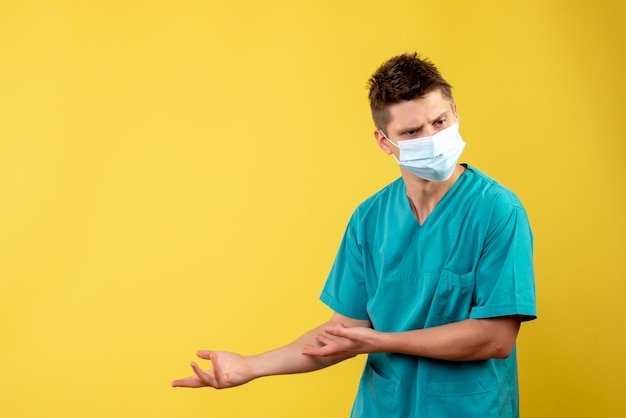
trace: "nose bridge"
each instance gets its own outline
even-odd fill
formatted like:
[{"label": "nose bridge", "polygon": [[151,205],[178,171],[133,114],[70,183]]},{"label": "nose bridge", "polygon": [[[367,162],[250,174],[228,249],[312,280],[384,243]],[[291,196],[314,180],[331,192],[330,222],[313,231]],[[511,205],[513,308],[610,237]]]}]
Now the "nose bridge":
[{"label": "nose bridge", "polygon": [[425,124],[425,125],[422,129],[422,133],[421,137],[427,137],[431,136],[437,132],[437,131],[433,125],[431,124]]}]

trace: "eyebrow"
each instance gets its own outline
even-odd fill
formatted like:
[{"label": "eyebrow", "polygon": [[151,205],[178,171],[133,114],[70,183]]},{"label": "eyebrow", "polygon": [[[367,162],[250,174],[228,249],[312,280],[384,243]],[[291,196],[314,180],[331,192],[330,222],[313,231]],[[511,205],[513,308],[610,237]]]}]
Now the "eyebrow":
[{"label": "eyebrow", "polygon": [[[413,127],[415,126],[408,127],[397,132],[401,135],[406,133],[410,131],[419,131],[422,129],[423,125],[418,126],[420,127]],[[432,123],[440,119],[449,112],[450,112],[450,109],[446,109],[441,112],[438,116],[428,121],[428,123]]]}]

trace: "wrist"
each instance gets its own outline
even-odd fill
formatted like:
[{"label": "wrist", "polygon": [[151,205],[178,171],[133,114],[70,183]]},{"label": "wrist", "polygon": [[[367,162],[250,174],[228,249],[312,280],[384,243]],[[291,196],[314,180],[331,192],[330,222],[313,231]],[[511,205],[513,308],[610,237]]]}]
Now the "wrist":
[{"label": "wrist", "polygon": [[271,375],[268,366],[268,361],[263,361],[262,357],[262,353],[261,355],[257,355],[247,356],[245,358],[250,370],[251,374],[251,380],[257,378]]},{"label": "wrist", "polygon": [[396,352],[393,348],[393,333],[389,332],[383,332],[377,331],[374,335],[375,337],[372,343],[372,352]]},{"label": "wrist", "polygon": [[405,353],[408,343],[406,339],[406,333],[400,332],[378,332],[374,348],[376,352],[401,353]]}]

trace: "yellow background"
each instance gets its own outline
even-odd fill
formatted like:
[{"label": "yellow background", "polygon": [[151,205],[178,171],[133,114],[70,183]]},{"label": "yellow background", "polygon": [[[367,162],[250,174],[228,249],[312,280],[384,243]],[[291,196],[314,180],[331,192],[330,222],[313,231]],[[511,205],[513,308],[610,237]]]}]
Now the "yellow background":
[{"label": "yellow background", "polygon": [[415,50],[432,59],[455,88],[462,133],[468,145],[463,158],[516,191],[526,205],[535,233],[539,320],[523,326],[518,342],[523,417],[625,417],[625,317],[626,183],[624,126],[626,10],[621,0],[587,2],[482,0],[469,2],[367,1],[69,1],[1,0],[0,15],[0,417],[347,417],[356,388],[363,358],[314,374],[266,378],[229,391],[171,389],[169,381],[190,374],[189,364],[198,348],[228,349],[252,354],[285,343],[331,315],[317,299],[349,216],[358,203],[399,175],[395,162],[376,147],[366,99],[366,80],[379,64],[394,54]]}]

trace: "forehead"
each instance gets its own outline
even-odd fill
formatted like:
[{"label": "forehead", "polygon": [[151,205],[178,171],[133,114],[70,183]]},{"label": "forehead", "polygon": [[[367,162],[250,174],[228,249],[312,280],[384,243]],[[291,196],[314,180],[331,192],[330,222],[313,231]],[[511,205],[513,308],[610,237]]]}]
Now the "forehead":
[{"label": "forehead", "polygon": [[388,108],[390,118],[388,125],[388,130],[400,130],[408,126],[420,126],[423,124],[431,122],[438,118],[447,112],[453,112],[452,105],[449,100],[444,97],[439,90],[434,90],[419,98],[394,104]]}]

